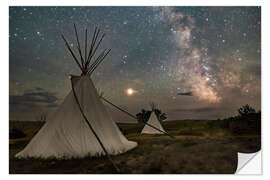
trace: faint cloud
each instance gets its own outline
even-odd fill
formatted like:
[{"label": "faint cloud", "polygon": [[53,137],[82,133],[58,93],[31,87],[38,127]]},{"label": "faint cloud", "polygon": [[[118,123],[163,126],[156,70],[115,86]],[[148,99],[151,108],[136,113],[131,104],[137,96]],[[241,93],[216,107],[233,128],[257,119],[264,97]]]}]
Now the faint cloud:
[{"label": "faint cloud", "polygon": [[24,105],[32,107],[30,106],[44,105],[48,107],[54,107],[58,105],[56,103],[58,99],[55,94],[44,90],[44,89],[37,87],[33,90],[34,89],[27,90],[21,95],[10,95],[9,98],[9,104],[12,105]]}]

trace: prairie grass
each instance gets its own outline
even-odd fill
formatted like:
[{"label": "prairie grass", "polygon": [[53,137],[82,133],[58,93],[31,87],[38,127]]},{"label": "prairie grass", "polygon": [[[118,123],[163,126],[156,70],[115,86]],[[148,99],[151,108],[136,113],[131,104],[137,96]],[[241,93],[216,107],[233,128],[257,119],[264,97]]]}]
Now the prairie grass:
[{"label": "prairie grass", "polygon": [[[210,120],[185,120],[181,121],[173,121],[163,122],[164,129],[176,138],[172,139],[165,135],[154,135],[140,134],[144,124],[118,124],[125,135],[129,140],[138,142],[138,147],[123,154],[117,155],[112,157],[116,164],[124,174],[193,174],[226,174],[235,172],[237,165],[237,152],[254,152],[260,150],[260,135],[256,134],[245,134],[238,135],[233,133],[227,128],[211,126]],[[99,157],[90,157],[67,159],[58,160],[54,158],[46,159],[31,158],[27,159],[18,159],[14,158],[15,154],[24,148],[44,123],[40,122],[10,122],[10,129],[15,128],[20,129],[27,137],[9,140],[9,173],[45,174],[75,174],[79,173],[84,174],[112,174],[116,173],[112,166],[105,156]]]}]

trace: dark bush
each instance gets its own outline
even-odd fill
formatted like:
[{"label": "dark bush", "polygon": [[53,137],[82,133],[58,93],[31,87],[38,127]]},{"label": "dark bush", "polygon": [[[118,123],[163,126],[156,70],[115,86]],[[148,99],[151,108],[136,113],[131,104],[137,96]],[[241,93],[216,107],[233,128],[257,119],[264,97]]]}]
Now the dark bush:
[{"label": "dark bush", "polygon": [[[137,113],[136,116],[138,120],[138,122],[147,122],[149,119],[151,115],[152,111],[147,110],[143,109],[142,108],[141,112]],[[167,119],[167,115],[160,110],[161,109],[154,108],[153,111],[156,115],[159,121],[163,121],[163,120]]]},{"label": "dark bush", "polygon": [[255,109],[250,106],[250,105],[247,104],[238,109],[238,112],[240,116],[244,116],[254,113],[256,113]]},{"label": "dark bush", "polygon": [[229,126],[231,131],[236,134],[260,134],[261,132],[261,112],[259,111],[260,112],[246,114],[242,116],[236,116],[233,121],[231,121]]},{"label": "dark bush", "polygon": [[147,122],[150,117],[151,113],[152,112],[144,109],[142,109],[141,112],[136,114],[136,116],[138,120],[138,122]]},{"label": "dark bush", "polygon": [[163,121],[163,120],[167,119],[167,117],[166,113],[161,113],[163,112],[159,109],[155,108],[154,111],[159,121]]},{"label": "dark bush", "polygon": [[255,134],[253,133],[260,134],[261,132],[261,111],[256,112],[256,110],[249,105],[247,104],[238,109],[238,111],[239,115],[232,117],[226,118],[222,120],[218,119],[219,120],[211,121],[207,122],[207,126],[209,129],[220,128],[229,129],[232,133],[237,134]]}]

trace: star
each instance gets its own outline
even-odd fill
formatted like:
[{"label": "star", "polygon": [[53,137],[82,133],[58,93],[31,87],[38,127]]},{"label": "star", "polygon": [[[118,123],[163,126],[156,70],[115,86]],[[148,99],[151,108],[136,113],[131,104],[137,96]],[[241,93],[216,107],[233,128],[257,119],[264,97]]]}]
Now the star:
[{"label": "star", "polygon": [[[260,110],[261,54],[261,18],[261,9],[257,7],[123,7],[95,7],[91,6],[83,7],[31,7],[18,6],[9,8],[9,21],[10,26],[9,37],[10,99],[17,93],[21,95],[38,87],[54,93],[59,105],[70,91],[69,74],[79,75],[80,71],[72,56],[65,47],[61,34],[65,36],[73,51],[80,61],[80,57],[72,23],[76,23],[83,56],[85,51],[84,44],[85,28],[88,28],[88,45],[90,45],[95,25],[101,29],[100,36],[104,31],[106,35],[97,50],[94,60],[105,49],[112,49],[108,55],[91,76],[94,85],[102,90],[114,103],[124,105],[134,113],[150,100],[156,101],[163,110],[164,107],[172,119],[185,118],[191,119],[199,116],[193,111],[184,114],[176,110],[187,106],[194,109],[203,107],[216,106],[217,111],[200,112],[200,118],[220,118],[226,115],[235,113],[234,107],[241,106],[240,102],[250,103]],[[25,112],[19,112],[22,108],[12,104],[10,109],[16,109],[10,116],[27,117],[34,116]],[[192,91],[193,96],[189,98],[179,98],[174,95],[179,89],[187,92]],[[126,90],[132,87],[133,91],[141,90],[129,97]],[[50,107],[38,104],[38,108],[51,111]],[[248,88],[248,96],[245,94]],[[123,90],[126,96],[123,97]]]}]

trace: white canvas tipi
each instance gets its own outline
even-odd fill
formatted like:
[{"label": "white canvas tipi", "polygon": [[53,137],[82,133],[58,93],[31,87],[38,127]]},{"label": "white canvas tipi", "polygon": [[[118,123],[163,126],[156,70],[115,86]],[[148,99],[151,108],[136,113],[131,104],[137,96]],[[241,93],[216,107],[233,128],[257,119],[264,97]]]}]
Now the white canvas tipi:
[{"label": "white canvas tipi", "polygon": [[[86,51],[85,54],[85,59],[82,58],[81,63],[73,56],[82,71],[82,76],[71,76],[72,90],[67,96],[59,107],[58,111],[51,117],[47,121],[41,129],[24,149],[15,156],[19,158],[32,157],[47,158],[51,157],[62,158],[69,158],[91,156],[106,155],[102,146],[102,144],[108,153],[109,154],[116,154],[123,153],[137,146],[137,142],[128,141],[122,134],[103,104],[90,77],[91,74],[102,60],[107,56],[108,52],[104,51],[94,61],[91,66],[89,65],[91,58],[86,58]],[[99,45],[104,36],[104,34],[96,47],[92,39],[92,41],[88,57],[94,56],[95,50]],[[97,39],[100,31],[96,27],[93,39]],[[74,55],[65,38],[62,35],[70,52]],[[75,26],[76,37],[78,37],[76,28]],[[78,39],[78,47],[80,47]],[[90,126],[92,127],[93,131],[91,130]]]},{"label": "white canvas tipi", "polygon": [[163,132],[165,132],[161,124],[157,118],[157,117],[154,111],[152,111],[151,115],[148,121],[146,122],[149,124],[162,131],[159,131],[147,125],[145,125],[141,133],[142,134],[163,134]]}]

